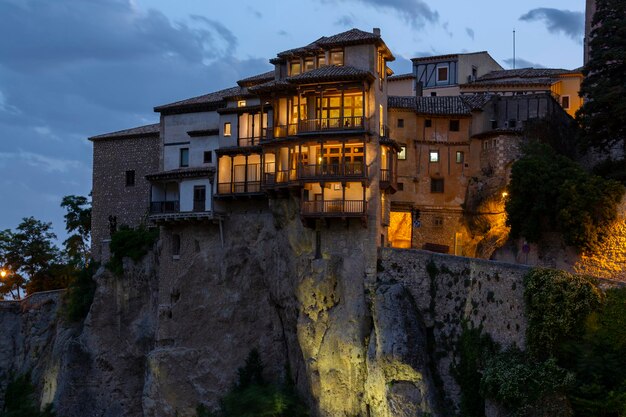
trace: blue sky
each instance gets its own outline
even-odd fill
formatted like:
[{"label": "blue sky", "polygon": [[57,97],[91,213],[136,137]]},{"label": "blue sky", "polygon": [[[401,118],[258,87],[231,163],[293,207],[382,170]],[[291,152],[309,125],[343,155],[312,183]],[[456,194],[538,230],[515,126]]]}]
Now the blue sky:
[{"label": "blue sky", "polygon": [[514,2],[498,0],[313,0],[261,2],[257,0],[184,0],[0,0],[0,95],[0,229],[14,228],[22,217],[31,216],[52,223],[58,235],[64,237],[63,214],[59,206],[62,196],[72,194],[87,195],[91,187],[91,143],[85,139],[90,136],[159,121],[152,110],[154,106],[232,86],[238,79],[271,69],[268,60],[280,51],[304,45],[322,36],[336,33],[355,27],[371,31],[373,27],[381,28],[383,38],[398,59],[391,67],[398,73],[410,72],[410,58],[423,55],[486,50],[505,67],[510,67],[512,55],[512,32],[515,27],[517,37],[517,67],[534,65],[572,69],[582,65],[582,51],[584,0],[529,0]]}]

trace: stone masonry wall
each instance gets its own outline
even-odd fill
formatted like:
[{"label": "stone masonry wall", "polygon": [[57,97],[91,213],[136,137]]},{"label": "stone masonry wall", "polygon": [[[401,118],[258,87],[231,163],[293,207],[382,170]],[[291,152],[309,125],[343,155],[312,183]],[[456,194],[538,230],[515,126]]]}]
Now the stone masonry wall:
[{"label": "stone masonry wall", "polygon": [[[139,225],[148,213],[150,197],[150,183],[145,179],[145,175],[159,171],[159,135],[152,134],[141,137],[94,140],[92,200],[99,203],[93,205],[92,214],[92,255],[97,261],[108,258],[108,244],[103,244],[103,240],[110,239],[109,215],[117,216],[117,226],[126,225],[133,227]],[[135,186],[126,186],[126,173],[129,169],[135,171]]]}]

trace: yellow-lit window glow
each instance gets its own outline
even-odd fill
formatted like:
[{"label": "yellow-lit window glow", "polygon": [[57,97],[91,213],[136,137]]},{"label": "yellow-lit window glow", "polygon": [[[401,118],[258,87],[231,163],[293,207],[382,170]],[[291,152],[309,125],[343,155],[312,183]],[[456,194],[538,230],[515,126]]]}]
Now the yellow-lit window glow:
[{"label": "yellow-lit window glow", "polygon": [[246,105],[246,100],[239,100],[237,104],[237,107],[245,107]]},{"label": "yellow-lit window glow", "polygon": [[231,136],[232,132],[231,131],[231,123],[229,122],[225,122],[227,123],[224,123],[223,135],[226,137],[227,137]]}]

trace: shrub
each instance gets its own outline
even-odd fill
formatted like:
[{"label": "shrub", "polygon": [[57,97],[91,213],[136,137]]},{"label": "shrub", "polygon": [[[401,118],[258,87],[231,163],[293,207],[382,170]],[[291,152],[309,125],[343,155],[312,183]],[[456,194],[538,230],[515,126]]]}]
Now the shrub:
[{"label": "shrub", "polygon": [[551,356],[556,356],[561,345],[566,341],[575,339],[582,334],[584,321],[592,311],[599,306],[601,294],[590,278],[584,276],[570,274],[564,271],[545,269],[534,269],[524,278],[525,290],[524,294],[526,305],[526,313],[528,321],[527,336],[527,344],[529,352],[538,359],[545,359]]},{"label": "shrub", "polygon": [[106,267],[117,275],[123,274],[123,264],[122,260],[126,257],[130,258],[135,262],[140,260],[148,251],[158,238],[159,232],[157,228],[145,228],[143,225],[135,229],[123,226],[111,236],[110,248],[112,256]]},{"label": "shrub", "polygon": [[73,280],[68,287],[64,299],[63,314],[67,320],[74,322],[82,321],[87,315],[92,304],[96,288],[96,284],[92,277],[100,265],[92,262],[88,266],[83,268],[78,272]]},{"label": "shrub", "polygon": [[39,411],[38,407],[36,406],[34,397],[35,391],[34,387],[30,381],[30,373],[16,377],[8,384],[5,395],[5,403],[4,408],[0,414],[0,417],[54,417],[55,415],[51,404],[48,404],[43,411]]}]

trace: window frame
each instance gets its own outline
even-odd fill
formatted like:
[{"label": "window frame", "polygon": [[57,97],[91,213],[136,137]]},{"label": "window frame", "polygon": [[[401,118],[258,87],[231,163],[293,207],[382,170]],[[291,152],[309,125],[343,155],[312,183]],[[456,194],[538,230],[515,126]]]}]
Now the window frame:
[{"label": "window frame", "polygon": [[457,164],[461,164],[464,163],[464,151],[456,151],[456,155],[455,160]]},{"label": "window frame", "polygon": [[[203,156],[203,163],[208,164],[212,164],[213,162],[213,151],[209,150],[210,151],[204,151]],[[206,157],[209,156],[208,158]]]},{"label": "window frame", "polygon": [[226,137],[231,137],[232,135],[232,126],[231,122],[225,122],[223,126],[223,136]]},{"label": "window frame", "polygon": [[424,123],[424,127],[427,128],[432,128],[432,119],[425,119]]},{"label": "window frame", "polygon": [[136,179],[135,170],[126,170],[125,173],[125,186],[128,187],[132,187],[136,185]]},{"label": "window frame", "polygon": [[[561,96],[561,105],[563,109],[568,110],[569,110],[571,106],[571,102],[570,97],[569,95],[565,95]],[[565,101],[567,101],[567,106],[565,105]]]},{"label": "window frame", "polygon": [[[186,148],[179,148],[179,167],[183,168],[185,167],[189,167],[189,149],[188,147]],[[182,163],[184,162],[184,155],[186,155],[186,163]]]},{"label": "window frame", "polygon": [[402,118],[398,118],[397,121],[397,128],[404,128],[404,119]]},{"label": "window frame", "polygon": [[449,122],[449,131],[452,132],[460,132],[460,119],[450,119]]},{"label": "window frame", "polygon": [[439,150],[429,150],[429,163],[436,163],[440,162],[440,154]]},{"label": "window frame", "polygon": [[[440,64],[436,66],[436,82],[439,83],[448,83],[450,79],[450,68],[449,64]],[[446,75],[445,79],[441,78],[440,77],[440,70],[445,70],[446,74]]]},{"label": "window frame", "polygon": [[[344,66],[345,60],[344,50],[342,49],[335,49],[330,51],[329,56],[329,64],[331,65]],[[341,62],[339,63],[335,63],[334,61],[334,57],[340,55],[341,57]]]},{"label": "window frame", "polygon": [[432,178],[431,176],[431,193],[434,194],[443,194],[445,191],[445,183],[443,178]]},{"label": "window frame", "polygon": [[400,145],[401,150],[397,153],[397,159],[403,161],[407,159],[406,150],[406,145]]}]

